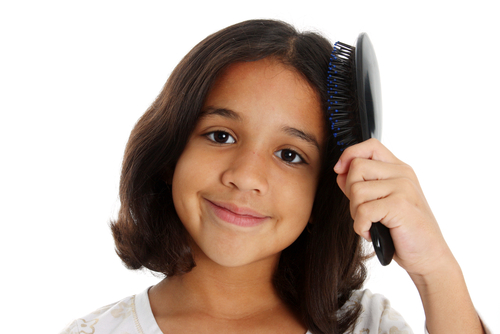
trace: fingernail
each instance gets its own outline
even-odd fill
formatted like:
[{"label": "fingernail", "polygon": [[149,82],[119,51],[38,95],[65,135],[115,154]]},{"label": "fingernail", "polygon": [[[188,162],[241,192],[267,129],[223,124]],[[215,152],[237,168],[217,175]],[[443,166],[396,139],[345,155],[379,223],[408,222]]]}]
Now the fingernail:
[{"label": "fingernail", "polygon": [[337,172],[340,168],[342,164],[340,158],[336,164],[333,169]]},{"label": "fingernail", "polygon": [[370,242],[372,241],[371,236],[369,232],[365,232],[363,237],[366,241]]}]

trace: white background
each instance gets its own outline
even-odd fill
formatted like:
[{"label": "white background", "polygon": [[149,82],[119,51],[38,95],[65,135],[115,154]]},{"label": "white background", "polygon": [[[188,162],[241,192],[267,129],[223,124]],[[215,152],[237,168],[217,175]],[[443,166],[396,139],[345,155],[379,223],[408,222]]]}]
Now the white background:
[{"label": "white background", "polygon": [[[499,195],[499,115],[498,96],[500,69],[498,10],[494,1],[418,1],[293,1],[276,3],[268,0],[248,2],[225,1],[177,1],[173,4],[157,1],[2,1],[0,7],[0,193],[2,308],[2,333],[57,333],[66,323],[99,307],[141,291],[159,280],[150,274],[125,270],[116,255],[108,223],[119,207],[118,186],[122,155],[130,130],[157,95],[175,65],[193,46],[209,34],[233,23],[252,18],[275,18],[285,20],[299,28],[320,31],[333,42],[339,40],[353,45],[359,32],[368,32],[376,50],[381,74],[384,110],[383,141],[398,157],[413,167],[450,246],[461,265],[476,307],[493,331],[500,330],[498,279]],[[424,315],[417,291],[406,273],[394,263],[384,269],[373,259],[367,287],[388,297],[417,333],[423,331]]]}]

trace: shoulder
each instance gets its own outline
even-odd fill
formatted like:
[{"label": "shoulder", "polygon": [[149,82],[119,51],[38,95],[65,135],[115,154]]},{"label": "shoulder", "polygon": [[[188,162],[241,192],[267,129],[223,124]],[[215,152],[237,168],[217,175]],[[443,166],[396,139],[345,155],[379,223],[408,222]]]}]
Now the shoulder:
[{"label": "shoulder", "polygon": [[108,334],[117,333],[143,333],[137,330],[137,318],[135,310],[135,296],[130,296],[115,303],[102,307],[87,315],[77,319],[70,323],[60,334],[89,334],[93,333],[97,334],[104,333]]},{"label": "shoulder", "polygon": [[362,310],[354,329],[353,333],[357,334],[374,333],[389,333],[412,334],[413,332],[401,315],[391,307],[389,300],[380,294],[374,294],[369,290],[359,290],[354,292],[348,302],[342,307],[344,308],[356,305],[357,304],[361,304]]}]

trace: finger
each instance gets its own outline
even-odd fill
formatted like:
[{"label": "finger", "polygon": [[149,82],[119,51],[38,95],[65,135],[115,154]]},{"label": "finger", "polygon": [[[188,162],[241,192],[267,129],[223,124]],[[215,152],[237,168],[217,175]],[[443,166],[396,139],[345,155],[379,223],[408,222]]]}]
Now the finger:
[{"label": "finger", "polygon": [[[391,230],[400,226],[409,219],[414,220],[423,212],[430,212],[423,196],[420,191],[418,186],[412,181],[408,179],[394,179],[392,180],[372,181],[362,182],[372,188],[367,191],[360,190],[359,199],[354,197],[354,212],[352,213],[354,222],[354,230],[361,236],[366,237],[371,226],[371,223],[380,222]],[[362,197],[365,198],[364,202]]]},{"label": "finger", "polygon": [[412,168],[405,164],[397,164],[389,163],[373,160],[359,158],[355,158],[351,162],[345,181],[341,188],[344,188],[344,192],[348,198],[351,198],[351,188],[355,183],[373,180],[386,180],[407,178],[417,183],[418,183],[416,176]]},{"label": "finger", "polygon": [[394,191],[397,191],[398,183],[399,180],[384,180],[382,181],[378,180],[376,181],[372,181],[358,182],[353,184],[351,188],[350,206],[350,210],[353,220],[356,220],[357,213],[359,206],[365,203],[382,199],[392,195]]},{"label": "finger", "polygon": [[[386,226],[391,217],[387,216],[391,213],[390,209],[394,202],[391,196],[383,199],[370,201],[371,202],[365,202],[361,204],[357,207],[353,227],[355,232],[367,240],[371,242],[370,230],[372,223],[380,222]],[[398,226],[393,224],[392,228],[396,228]],[[394,214],[394,211],[391,212]]]},{"label": "finger", "polygon": [[377,140],[372,138],[366,141],[349,147],[344,151],[336,165],[335,164],[334,171],[338,174],[342,174],[346,173],[349,169],[351,162],[354,158],[362,158],[381,161],[391,163],[403,163],[398,159],[383,145]]}]

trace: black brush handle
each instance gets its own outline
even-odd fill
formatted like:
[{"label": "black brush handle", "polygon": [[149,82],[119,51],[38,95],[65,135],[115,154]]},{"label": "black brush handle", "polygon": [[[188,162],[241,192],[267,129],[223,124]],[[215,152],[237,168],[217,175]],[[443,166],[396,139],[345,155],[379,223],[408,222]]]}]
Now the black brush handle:
[{"label": "black brush handle", "polygon": [[383,266],[387,266],[391,261],[394,255],[395,249],[393,241],[388,228],[380,223],[373,223],[370,229],[371,236],[373,245],[377,256],[380,262]]}]

